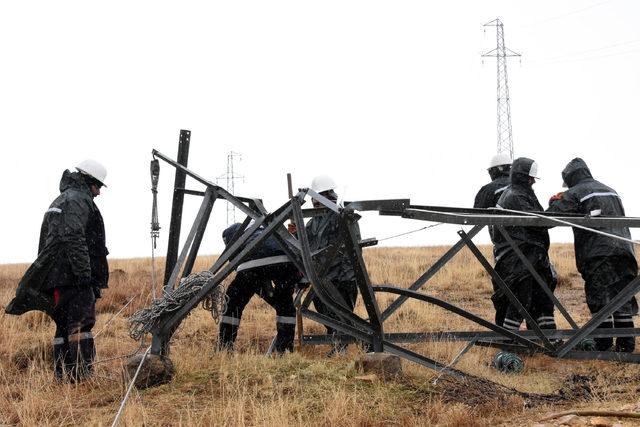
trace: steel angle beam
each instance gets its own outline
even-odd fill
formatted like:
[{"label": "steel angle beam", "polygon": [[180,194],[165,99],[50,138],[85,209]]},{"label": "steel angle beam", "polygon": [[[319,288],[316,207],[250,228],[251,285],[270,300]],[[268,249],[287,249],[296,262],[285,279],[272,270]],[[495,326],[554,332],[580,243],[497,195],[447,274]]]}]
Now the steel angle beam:
[{"label": "steel angle beam", "polygon": [[[178,258],[173,262],[174,266],[172,270],[169,278],[166,282],[164,288],[165,293],[170,292],[175,286],[179,276],[183,277],[189,274],[194,262],[206,228],[215,199],[215,194],[213,189],[209,188],[207,190],[191,229],[183,246],[183,248]],[[188,254],[189,256],[183,272],[180,274]]]},{"label": "steel angle beam", "polygon": [[590,333],[600,325],[604,319],[608,318],[613,313],[624,304],[632,297],[640,291],[640,276],[638,276],[629,283],[604,307],[598,312],[584,325],[563,345],[555,353],[557,357],[563,357],[578,344],[581,340],[590,335]]},{"label": "steel angle beam", "polygon": [[[211,182],[173,160],[157,150],[153,149],[151,154],[155,157],[157,157],[170,164],[183,173],[208,187],[212,187],[216,189],[218,198],[222,198],[231,203],[245,214],[256,218],[259,215],[249,208],[245,203],[250,203],[252,199],[248,198],[234,196],[223,188]],[[181,187],[185,187],[183,183]]]},{"label": "steel angle beam", "polygon": [[[456,314],[477,324],[500,334],[506,339],[512,339],[522,344],[531,348],[538,348],[544,350],[544,348],[537,343],[525,338],[519,334],[517,334],[493,323],[485,320],[463,309],[439,299],[431,296],[402,288],[375,286],[372,289],[376,292],[387,292],[402,295],[415,299],[430,303],[440,307],[452,313]],[[548,340],[545,336],[544,340]],[[476,336],[479,333],[475,332]]]},{"label": "steel angle beam", "polygon": [[489,263],[477,247],[463,230],[459,230],[458,233],[463,239],[467,246],[485,269],[494,280],[496,282],[512,304],[516,307],[519,313],[527,320],[527,324],[530,325],[541,340],[545,348],[550,352],[555,351],[555,348],[544,334],[536,322],[498,274]]},{"label": "steel angle beam", "polygon": [[398,356],[415,363],[437,371],[440,373],[450,375],[457,378],[468,378],[473,376],[465,373],[454,368],[447,367],[446,365],[407,349],[401,347],[388,341],[383,342],[385,352]]},{"label": "steel angle beam", "polygon": [[381,314],[370,280],[363,257],[356,231],[356,214],[350,213],[343,213],[341,216],[341,229],[345,242],[345,249],[351,261],[354,272],[356,276],[356,281],[368,315],[370,323],[374,331],[372,344],[374,352],[382,352],[383,328]]},{"label": "steel angle beam", "polygon": [[[186,179],[186,175],[184,171],[180,169],[176,169],[175,173],[174,188],[172,199],[172,203],[167,251],[164,276],[164,284],[165,289],[169,283],[177,260],[182,220],[184,198],[184,194],[176,190],[185,186]],[[188,161],[190,138],[191,132],[188,130],[180,130],[178,149],[178,163],[174,162],[182,167],[186,168]]]},{"label": "steel angle beam", "polygon": [[192,190],[184,188],[176,188],[175,191],[180,192],[186,195],[200,196],[204,196],[205,194],[206,193],[202,191]]},{"label": "steel angle beam", "polygon": [[340,214],[340,209],[337,204],[324,196],[311,189],[307,189],[307,195],[311,196],[313,200],[314,199],[325,207],[334,212]]},{"label": "steel angle beam", "polygon": [[[440,341],[447,342],[468,341],[477,336],[479,341],[486,342],[506,343],[504,335],[500,333],[491,331],[435,331],[431,332],[400,332],[384,333],[384,340],[396,343],[414,343]],[[617,337],[632,336],[640,336],[640,328],[596,328],[587,338]],[[572,337],[575,333],[574,329],[548,330],[543,330],[548,339],[566,339]],[[327,335],[305,335],[303,338],[305,342],[312,345],[329,343],[331,336]],[[535,340],[537,336],[534,331],[518,331],[518,335],[531,340]],[[338,337],[345,342],[355,341],[344,334]]]},{"label": "steel angle beam", "polygon": [[188,276],[191,272],[195,263],[210,216],[216,199],[215,194],[215,189],[207,188],[202,204],[201,210],[203,211],[201,220],[197,224],[193,223],[196,228],[195,235],[188,254],[182,274],[182,277]]},{"label": "steel angle beam", "polygon": [[554,305],[561,313],[573,329],[578,329],[577,325],[565,308],[556,297],[528,259],[502,226],[496,226],[496,227],[505,239],[512,249],[543,291],[550,298]]},{"label": "steel angle beam", "polygon": [[[300,253],[300,245],[290,234],[283,225],[276,228],[273,237],[274,237],[285,254],[300,272],[304,272],[304,265],[303,265]],[[264,215],[269,215],[261,200],[255,198],[250,205],[260,212]],[[304,197],[303,193],[299,193],[296,197]],[[291,204],[290,200],[284,205]]]},{"label": "steel angle beam", "polygon": [[484,340],[480,340],[475,343],[476,346],[481,347],[496,348],[505,351],[507,351],[523,355],[531,356],[537,353],[533,350],[527,347],[509,342],[489,341]]},{"label": "steel angle beam", "polygon": [[404,210],[410,206],[410,199],[384,199],[382,200],[352,201],[344,203],[345,209],[357,211],[378,211],[382,215],[401,215]]},{"label": "steel angle beam", "polygon": [[[437,261],[419,278],[407,289],[417,291],[427,282],[459,252],[462,248],[466,246],[465,241],[461,239],[453,246]],[[408,297],[403,295],[401,295],[388,306],[383,312],[381,316],[383,321],[388,319],[393,313],[398,310]],[[475,226],[468,233],[468,237],[473,238],[484,226]]]},{"label": "steel angle beam", "polygon": [[[302,215],[300,205],[300,201],[296,198],[292,198],[291,203],[293,214],[293,219],[297,229],[298,238],[302,249],[302,258],[306,275],[309,280],[312,284],[313,289],[320,300],[345,322],[352,322],[362,328],[370,332],[372,331],[371,325],[347,308],[342,297],[332,284],[317,275],[309,246],[309,242]],[[342,301],[341,305],[338,301]]]},{"label": "steel angle beam", "polygon": [[[350,340],[354,341],[358,340],[364,342],[371,342],[371,336],[370,332],[362,330],[352,325],[342,322],[339,320],[305,308],[301,308],[301,314],[309,319],[331,328],[346,335]],[[335,335],[333,340],[328,340],[325,344],[330,344],[339,340],[343,335]],[[331,337],[328,334],[327,337]]]},{"label": "steel angle beam", "polygon": [[[196,295],[189,300],[179,309],[175,312],[168,314],[166,319],[161,322],[151,331],[156,335],[165,337],[175,329],[186,315],[220,283],[241,263],[243,259],[257,248],[261,244],[273,233],[274,229],[287,219],[291,212],[291,205],[280,208],[278,215],[272,218],[270,223],[265,227],[263,232],[245,246],[236,257],[232,260],[223,268],[215,274],[212,280],[204,285]],[[233,246],[242,246],[246,241],[262,224],[264,217],[254,223]],[[231,248],[229,253],[233,253],[235,248]],[[224,256],[228,259],[228,254]]]},{"label": "steel angle beam", "polygon": [[574,225],[585,226],[594,228],[603,227],[628,227],[635,228],[640,227],[640,218],[626,217],[587,217],[561,216],[538,213],[549,218],[508,214],[472,214],[408,208],[404,212],[402,217],[412,219],[463,225],[492,225],[515,226],[532,226],[555,227],[570,226],[567,224],[562,224],[553,220],[553,218],[569,222]]}]

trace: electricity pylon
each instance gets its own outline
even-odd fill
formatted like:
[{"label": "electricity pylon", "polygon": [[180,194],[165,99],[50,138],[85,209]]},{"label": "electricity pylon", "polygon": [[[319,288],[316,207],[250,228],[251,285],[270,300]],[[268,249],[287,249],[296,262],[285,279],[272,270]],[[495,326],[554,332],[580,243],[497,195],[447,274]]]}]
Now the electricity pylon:
[{"label": "electricity pylon", "polygon": [[511,120],[510,103],[507,72],[507,57],[520,57],[520,54],[506,48],[504,40],[504,25],[498,18],[484,25],[485,26],[495,26],[497,43],[496,48],[481,55],[483,57],[496,57],[497,61],[497,153],[507,153],[513,159],[514,155],[513,144]]},{"label": "electricity pylon", "polygon": [[[220,176],[215,180],[218,181],[224,179],[226,182],[226,189],[230,194],[235,194],[235,181],[240,179],[244,180],[244,177],[242,176],[235,175],[234,166],[234,162],[235,158],[241,159],[241,154],[231,151],[227,156],[227,163],[226,174]],[[227,203],[227,225],[228,227],[231,223],[235,223],[235,215],[236,207],[231,203]]]}]

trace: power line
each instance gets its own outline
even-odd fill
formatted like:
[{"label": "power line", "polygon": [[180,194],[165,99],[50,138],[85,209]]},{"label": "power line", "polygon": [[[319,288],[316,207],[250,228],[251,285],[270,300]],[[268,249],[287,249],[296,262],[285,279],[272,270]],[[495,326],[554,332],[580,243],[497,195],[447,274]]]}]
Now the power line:
[{"label": "power line", "polygon": [[563,14],[558,15],[554,16],[535,22],[528,24],[521,25],[515,28],[525,28],[545,24],[549,22],[557,20],[580,13],[605,4],[614,1],[612,0],[606,0],[581,8],[570,11]]},{"label": "power line", "polygon": [[587,57],[581,58],[573,58],[559,59],[554,61],[548,60],[550,61],[542,62],[544,61],[534,63],[533,66],[542,66],[553,65],[561,63],[567,63],[588,61],[592,61],[607,58],[640,53],[640,48],[629,50],[626,51],[617,52],[601,55]]},{"label": "power line", "polygon": [[554,57],[541,58],[529,60],[528,63],[535,63],[547,61],[554,61],[556,60],[571,59],[567,57],[578,56],[589,53],[598,52],[604,50],[611,49],[617,47],[623,46],[640,42],[640,39],[632,39],[634,40],[629,40],[595,48],[578,51],[570,52],[563,55],[558,56]]}]

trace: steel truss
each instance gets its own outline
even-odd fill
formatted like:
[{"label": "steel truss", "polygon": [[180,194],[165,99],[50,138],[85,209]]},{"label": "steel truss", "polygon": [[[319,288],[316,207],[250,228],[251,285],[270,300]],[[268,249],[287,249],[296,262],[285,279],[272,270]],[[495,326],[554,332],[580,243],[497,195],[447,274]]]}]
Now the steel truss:
[{"label": "steel truss", "polygon": [[[302,189],[274,212],[268,212],[259,199],[235,196],[190,170],[184,165],[153,149],[152,155],[176,168],[175,193],[203,196],[203,201],[177,260],[167,263],[165,291],[171,290],[191,272],[215,201],[221,198],[232,204],[247,216],[242,226],[209,270],[215,276],[198,293],[178,310],[164,315],[152,330],[152,354],[168,355],[171,336],[184,318],[251,253],[270,236],[275,237],[284,252],[312,285],[303,299],[303,290],[299,291],[295,300],[303,316],[338,331],[336,335],[303,335],[303,344],[328,344],[340,339],[344,342],[361,342],[375,352],[388,352],[424,366],[455,376],[467,375],[450,366],[403,348],[398,344],[431,341],[467,341],[469,345],[494,346],[527,353],[540,352],[556,358],[598,359],[640,363],[640,354],[573,350],[580,341],[588,337],[639,336],[640,328],[602,329],[596,327],[640,290],[640,276],[633,280],[607,305],[582,326],[578,325],[536,272],[517,246],[504,232],[504,226],[561,226],[553,219],[561,219],[567,223],[591,227],[640,227],[640,218],[620,217],[582,217],[567,215],[536,217],[474,209],[411,205],[409,199],[380,200],[348,202],[343,209],[310,189]],[[376,211],[381,215],[396,216],[418,220],[473,226],[468,232],[458,231],[460,240],[453,245],[407,289],[393,286],[372,286],[362,255],[363,242],[356,239],[355,225],[362,211]],[[534,330],[512,332],[450,303],[418,291],[464,247],[469,248],[475,257],[532,326]],[[551,297],[558,310],[571,326],[569,330],[541,330],[472,241],[482,228],[489,225],[494,226],[502,233],[541,287]],[[481,331],[443,331],[416,333],[384,333],[384,324],[409,298],[438,306],[485,329]],[[324,276],[340,248],[348,253],[355,272],[359,291],[365,306],[367,318],[361,317],[351,311],[334,285]],[[303,218],[319,215],[328,210],[335,212],[340,219],[340,237],[319,253],[311,253]],[[337,315],[335,319],[312,310],[309,305],[316,296]],[[396,294],[397,298],[382,311],[376,297],[377,293]],[[207,187],[204,192],[183,189],[186,175]],[[178,233],[170,233],[168,253],[178,253],[179,225]],[[303,209],[305,196],[311,196],[324,206],[319,209]],[[182,206],[179,200],[179,209],[172,209],[171,230],[181,221]],[[284,223],[292,218],[297,228],[297,239],[290,235]],[[263,233],[246,245],[253,233],[262,227]]]}]

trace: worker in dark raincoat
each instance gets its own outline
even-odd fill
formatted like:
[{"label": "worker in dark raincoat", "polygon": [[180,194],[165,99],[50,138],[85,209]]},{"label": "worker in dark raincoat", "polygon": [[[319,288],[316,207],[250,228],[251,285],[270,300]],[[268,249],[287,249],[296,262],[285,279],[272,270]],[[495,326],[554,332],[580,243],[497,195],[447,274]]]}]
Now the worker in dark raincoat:
[{"label": "worker in dark raincoat", "polygon": [[[503,192],[507,189],[510,183],[510,173],[512,161],[511,157],[504,153],[493,156],[487,169],[492,181],[482,187],[476,195],[473,207],[483,209],[490,208],[494,208]],[[502,292],[495,292],[492,301],[496,312],[495,317],[496,324],[502,325],[508,304],[508,301]],[[492,243],[496,244],[495,235],[498,231],[489,225],[489,232]],[[498,285],[493,283],[495,291],[498,289]]]},{"label": "worker in dark raincoat", "polygon": [[95,346],[91,330],[95,323],[95,303],[102,289],[107,288],[108,278],[107,249],[105,245],[105,233],[103,219],[93,199],[98,196],[106,178],[106,169],[98,162],[86,159],[76,167],[77,173],[65,169],[60,182],[60,194],[52,203],[45,213],[41,229],[38,256],[18,284],[15,297],[5,309],[8,314],[19,315],[32,310],[42,310],[52,317],[56,325],[55,336],[53,340],[54,372],[56,378],[77,381],[91,375],[95,353]]},{"label": "worker in dark raincoat", "polygon": [[[355,272],[351,260],[343,245],[328,268],[324,277],[331,281],[342,297],[350,310],[354,310],[358,294],[358,289]],[[328,209],[326,212],[309,220],[305,227],[309,240],[310,250],[314,252],[323,250],[335,241],[341,239],[340,218],[338,214]],[[337,187],[335,183],[329,176],[319,175],[312,180],[311,189],[337,204],[338,196],[335,191]],[[316,296],[313,301],[315,307],[318,312],[338,320],[337,315],[331,310]],[[332,356],[345,353],[347,344],[336,340],[327,356]],[[326,325],[327,334],[334,335],[337,331]],[[356,238],[359,242],[361,237],[359,227],[356,222]],[[313,198],[312,203],[317,208],[324,206],[318,201]],[[318,264],[323,264],[321,259]]]},{"label": "worker in dark raincoat", "polygon": [[[292,352],[295,334],[296,312],[293,302],[293,293],[297,282],[302,278],[298,270],[283,251],[274,237],[270,236],[256,248],[256,249],[244,258],[236,270],[236,276],[226,290],[227,303],[220,322],[218,349],[232,349],[237,336],[243,311],[253,295],[257,294],[276,310],[276,327],[277,333],[273,349],[277,353]],[[224,230],[222,235],[225,245],[229,245],[236,234],[241,232],[241,224],[236,223]],[[260,227],[243,246],[248,245],[264,231]]]},{"label": "worker in dark raincoat", "polygon": [[512,161],[509,155],[503,153],[493,156],[487,170],[492,181],[483,186],[478,192],[475,199],[473,208],[492,208],[496,206],[498,200],[502,193],[510,185],[510,172]]},{"label": "worker in dark raincoat", "polygon": [[[499,232],[495,234],[494,251],[496,262],[495,270],[536,322],[541,329],[556,329],[553,302],[542,289],[503,236]],[[537,163],[531,159],[522,157],[514,160],[510,174],[510,186],[501,194],[496,207],[525,212],[543,211],[532,187],[537,177]],[[555,281],[548,255],[550,242],[547,228],[541,227],[505,226],[505,231],[517,245],[552,291],[555,289]],[[497,308],[497,323],[510,330],[518,330],[524,317],[506,297],[500,288],[496,287],[492,300],[504,313],[504,318],[499,320]],[[506,305],[505,309],[501,304]]]},{"label": "worker in dark raincoat", "polygon": [[[596,313],[606,305],[632,280],[637,276],[638,268],[633,246],[630,242],[620,240],[573,227],[576,265],[585,282],[585,289],[587,304],[592,314]],[[571,213],[594,216],[624,216],[625,212],[621,199],[616,191],[594,179],[585,161],[580,158],[575,158],[570,161],[562,172],[562,177],[567,190],[552,197],[550,201],[549,212]],[[614,313],[612,318],[607,319],[598,327],[605,328],[634,328],[633,317],[638,311],[637,299],[633,297]],[[614,350],[621,352],[633,352],[635,347],[635,337],[617,337]],[[630,230],[626,227],[606,227],[599,230],[631,240]],[[602,351],[610,349],[613,344],[613,338],[596,338],[596,349]]]}]

